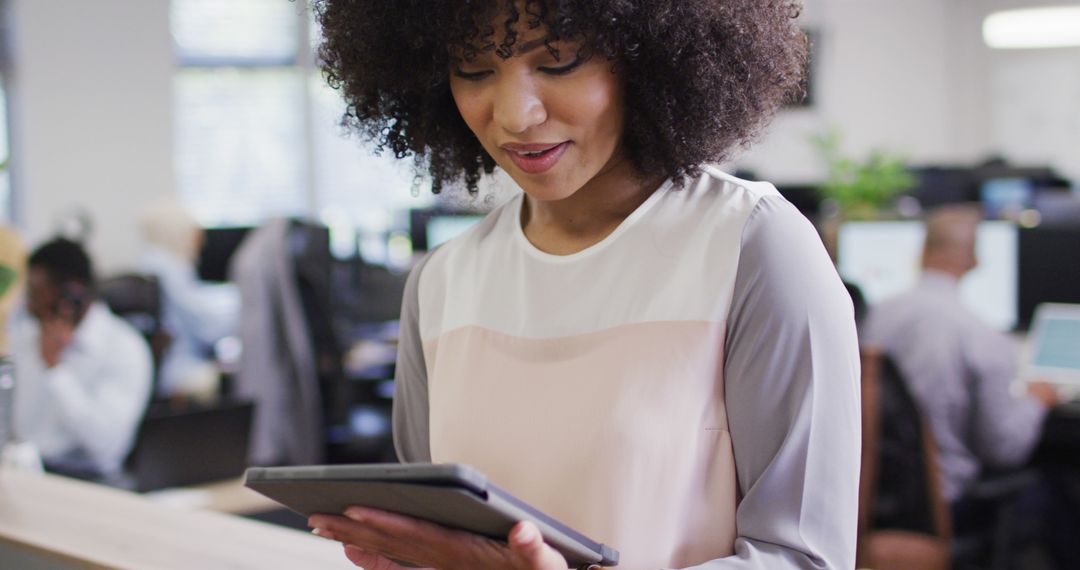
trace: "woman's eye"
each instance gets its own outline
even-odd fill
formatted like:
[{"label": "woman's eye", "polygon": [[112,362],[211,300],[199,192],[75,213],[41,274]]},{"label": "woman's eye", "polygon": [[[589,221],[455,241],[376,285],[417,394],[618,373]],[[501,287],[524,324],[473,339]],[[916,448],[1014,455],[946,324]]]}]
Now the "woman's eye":
[{"label": "woman's eye", "polygon": [[459,78],[472,81],[477,81],[489,75],[491,72],[490,70],[470,71],[463,70],[457,67],[453,67],[453,75]]},{"label": "woman's eye", "polygon": [[559,67],[553,67],[547,66],[538,68],[541,71],[550,75],[565,75],[571,72],[578,67],[584,62],[584,58],[578,57],[574,59],[574,60],[567,64]]}]

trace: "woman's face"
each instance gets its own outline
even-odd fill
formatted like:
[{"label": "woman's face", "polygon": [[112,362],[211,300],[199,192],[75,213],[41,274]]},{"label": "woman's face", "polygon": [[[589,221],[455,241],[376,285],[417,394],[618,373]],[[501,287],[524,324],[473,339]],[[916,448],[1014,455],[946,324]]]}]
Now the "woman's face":
[{"label": "woman's face", "polygon": [[544,201],[560,200],[569,197],[599,177],[609,172],[624,159],[619,145],[623,134],[624,110],[622,87],[610,61],[603,57],[582,60],[577,57],[577,43],[553,42],[561,57],[557,60],[544,44],[544,30],[521,31],[514,47],[514,56],[504,60],[488,50],[471,60],[453,63],[450,70],[450,86],[457,106],[464,120],[488,153],[531,197]]}]

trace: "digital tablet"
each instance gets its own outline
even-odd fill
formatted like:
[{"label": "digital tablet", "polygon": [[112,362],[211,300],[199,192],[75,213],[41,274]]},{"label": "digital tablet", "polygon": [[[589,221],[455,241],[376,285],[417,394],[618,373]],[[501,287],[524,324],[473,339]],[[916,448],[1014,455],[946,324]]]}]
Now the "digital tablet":
[{"label": "digital tablet", "polygon": [[618,552],[579,533],[489,482],[478,470],[463,464],[384,464],[248,468],[244,485],[305,516],[321,513],[339,514],[352,505],[374,508],[406,515],[503,541],[517,521],[527,520],[537,525],[546,542],[561,553],[572,567],[590,564],[613,566],[618,563]]}]

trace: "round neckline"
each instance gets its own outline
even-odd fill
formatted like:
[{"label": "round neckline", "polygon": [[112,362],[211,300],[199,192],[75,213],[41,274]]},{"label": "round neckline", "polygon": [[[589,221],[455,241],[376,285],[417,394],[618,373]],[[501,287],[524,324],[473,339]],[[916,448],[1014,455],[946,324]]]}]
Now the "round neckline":
[{"label": "round neckline", "polygon": [[517,198],[518,203],[510,209],[515,237],[523,249],[529,254],[539,259],[550,262],[571,262],[588,256],[605,248],[614,241],[648,211],[670,188],[672,184],[672,179],[668,178],[644,201],[619,223],[615,229],[601,240],[579,251],[564,255],[554,254],[543,251],[536,247],[526,236],[521,221],[523,208],[525,204],[526,194],[522,191]]}]

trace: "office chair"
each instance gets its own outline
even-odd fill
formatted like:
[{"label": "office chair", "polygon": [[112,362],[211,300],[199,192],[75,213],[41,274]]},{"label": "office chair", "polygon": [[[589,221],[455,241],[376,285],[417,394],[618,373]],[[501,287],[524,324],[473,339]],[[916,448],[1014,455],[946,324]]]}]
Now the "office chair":
[{"label": "office chair", "polygon": [[97,285],[98,294],[114,314],[123,319],[136,329],[146,340],[151,350],[153,361],[153,381],[151,393],[152,400],[158,391],[160,366],[172,339],[164,330],[162,318],[163,305],[161,288],[157,278],[151,275],[129,273],[102,280]]},{"label": "office chair", "polygon": [[1021,545],[1018,536],[1022,530],[1019,525],[1023,523],[1018,516],[1021,498],[1026,491],[1038,482],[1039,474],[1035,468],[1025,468],[1012,471],[983,473],[960,500],[963,507],[977,515],[969,518],[975,520],[976,524],[958,528],[951,551],[954,567],[960,570],[1005,570],[1014,567],[1015,553]]},{"label": "office chair", "polygon": [[894,363],[879,351],[864,350],[862,356],[862,380],[863,434],[858,523],[857,566],[882,570],[947,570],[950,565],[951,520],[939,483],[936,446],[928,428],[922,420],[915,402],[907,390]]}]

